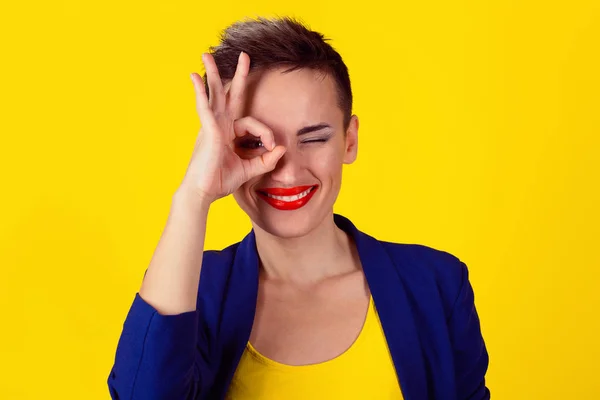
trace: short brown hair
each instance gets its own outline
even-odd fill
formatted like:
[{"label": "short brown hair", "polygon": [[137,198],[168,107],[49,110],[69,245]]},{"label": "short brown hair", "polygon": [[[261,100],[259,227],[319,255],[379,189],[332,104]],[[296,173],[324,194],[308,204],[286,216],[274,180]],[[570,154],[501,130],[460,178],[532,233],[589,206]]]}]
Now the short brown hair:
[{"label": "short brown hair", "polygon": [[[214,58],[223,83],[232,80],[235,73],[239,54],[243,51],[250,56],[250,71],[275,68],[285,66],[290,67],[283,72],[305,68],[309,68],[329,74],[336,84],[338,95],[338,104],[344,115],[344,127],[347,128],[352,114],[352,93],[348,70],[339,53],[326,41],[330,40],[320,33],[311,30],[302,23],[292,17],[284,17],[269,19],[261,17],[237,22],[222,31],[219,45],[210,47],[210,51]],[[207,94],[209,90],[205,73],[204,78]]]}]

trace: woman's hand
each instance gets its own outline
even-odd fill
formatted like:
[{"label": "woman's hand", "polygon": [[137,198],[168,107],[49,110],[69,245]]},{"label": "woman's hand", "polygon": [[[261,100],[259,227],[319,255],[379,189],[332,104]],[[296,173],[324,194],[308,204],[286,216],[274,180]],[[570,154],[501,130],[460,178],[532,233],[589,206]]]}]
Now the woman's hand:
[{"label": "woman's hand", "polygon": [[[196,142],[192,157],[179,191],[183,191],[194,196],[198,196],[198,200],[209,204],[218,199],[232,193],[249,179],[273,170],[285,151],[284,146],[276,146],[271,129],[254,118],[242,115],[245,104],[246,80],[249,70],[250,60],[248,55],[242,52],[239,57],[236,72],[228,91],[224,89],[214,58],[209,54],[203,54],[203,60],[206,70],[210,96],[209,100],[201,77],[195,73],[191,74],[195,90],[197,111],[202,125]],[[234,144],[236,137],[242,137],[248,134],[258,137],[267,151],[258,156],[248,159],[241,158],[236,154]]]}]

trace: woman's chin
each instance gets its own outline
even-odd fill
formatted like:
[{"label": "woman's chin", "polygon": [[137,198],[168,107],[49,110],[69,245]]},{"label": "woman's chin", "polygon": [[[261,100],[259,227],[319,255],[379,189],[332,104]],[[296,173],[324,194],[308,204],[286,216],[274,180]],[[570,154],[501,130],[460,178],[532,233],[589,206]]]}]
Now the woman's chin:
[{"label": "woman's chin", "polygon": [[261,210],[255,215],[250,216],[254,229],[259,229],[279,238],[296,238],[305,236],[320,226],[329,214],[320,210],[310,210],[307,208],[290,211],[273,209]]},{"label": "woman's chin", "polygon": [[305,204],[285,204],[282,202],[270,202],[260,198],[255,202],[240,201],[247,199],[234,196],[238,204],[249,217],[255,230],[259,229],[271,235],[281,238],[296,238],[306,236],[321,225],[328,216],[331,216],[333,206],[330,207],[324,206],[322,199],[314,197]]},{"label": "woman's chin", "polygon": [[257,228],[279,238],[295,238],[302,237],[308,234],[318,226],[321,221],[316,221],[312,218],[292,212],[282,212],[276,213],[280,215],[266,215],[262,214],[251,221],[255,229]]}]

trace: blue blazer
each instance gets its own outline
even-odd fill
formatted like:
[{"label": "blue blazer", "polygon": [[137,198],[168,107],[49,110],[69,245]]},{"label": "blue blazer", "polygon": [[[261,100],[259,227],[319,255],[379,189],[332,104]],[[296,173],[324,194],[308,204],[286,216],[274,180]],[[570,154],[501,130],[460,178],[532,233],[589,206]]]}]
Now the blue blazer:
[{"label": "blue blazer", "polygon": [[[491,398],[485,383],[485,375],[488,365],[488,355],[482,336],[466,265],[450,253],[415,244],[402,244],[380,241],[358,230],[349,219],[334,213],[335,223],[354,238],[369,287],[376,305],[403,395],[406,400],[481,400]],[[108,384],[112,399],[163,399],[167,400],[192,399],[220,399],[224,397],[251,333],[257,299],[259,262],[252,230],[243,240],[220,251],[204,251],[196,311],[174,315],[161,315],[137,294],[127,316],[117,348],[114,365],[109,375]]]}]

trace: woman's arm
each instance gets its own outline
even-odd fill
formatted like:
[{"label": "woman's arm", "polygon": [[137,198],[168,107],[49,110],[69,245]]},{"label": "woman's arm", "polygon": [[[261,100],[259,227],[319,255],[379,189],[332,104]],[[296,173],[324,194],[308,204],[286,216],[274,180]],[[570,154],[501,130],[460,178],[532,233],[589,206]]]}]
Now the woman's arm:
[{"label": "woman's arm", "polygon": [[210,204],[209,200],[197,199],[183,190],[175,194],[166,226],[151,261],[143,281],[139,294],[146,302],[152,306],[162,315],[173,315],[196,310],[196,306],[205,237],[206,225]]},{"label": "woman's arm", "polygon": [[201,356],[208,353],[207,342],[197,336],[203,332],[198,330],[198,315],[196,308],[198,286],[203,254],[203,247],[209,203],[195,202],[180,191],[174,197],[169,218],[144,279],[140,293],[136,296],[125,322],[116,352],[115,363],[109,377],[108,383],[111,395],[115,399],[123,398],[156,399],[181,399],[194,398],[202,391],[203,377],[210,375],[210,362]]}]

